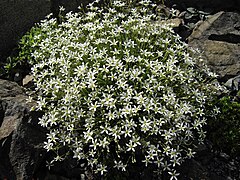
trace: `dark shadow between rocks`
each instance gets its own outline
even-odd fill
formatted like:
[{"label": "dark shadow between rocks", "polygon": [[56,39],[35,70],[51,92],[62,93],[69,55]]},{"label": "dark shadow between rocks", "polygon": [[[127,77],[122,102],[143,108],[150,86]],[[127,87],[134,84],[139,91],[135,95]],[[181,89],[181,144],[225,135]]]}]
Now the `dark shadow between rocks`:
[{"label": "dark shadow between rocks", "polygon": [[220,41],[231,43],[236,44],[240,43],[240,35],[233,34],[229,33],[230,34],[217,35],[219,34],[211,34],[208,38],[209,40]]}]

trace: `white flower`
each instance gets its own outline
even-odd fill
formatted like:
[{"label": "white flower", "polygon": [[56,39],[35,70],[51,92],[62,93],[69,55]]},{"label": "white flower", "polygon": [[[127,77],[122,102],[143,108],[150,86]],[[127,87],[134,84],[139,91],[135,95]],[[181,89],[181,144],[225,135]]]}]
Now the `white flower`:
[{"label": "white flower", "polygon": [[101,147],[106,148],[108,147],[110,143],[107,138],[108,137],[104,137],[104,139],[102,140],[100,140],[99,146],[103,146]]},{"label": "white flower", "polygon": [[121,133],[121,129],[120,128],[119,129],[117,125],[113,127],[110,131],[111,131],[110,136],[111,134],[114,138],[114,141],[116,141],[122,138],[120,137]]},{"label": "white flower", "polygon": [[52,140],[50,139],[49,138],[47,142],[44,142],[44,148],[48,150],[46,151],[49,151],[53,149],[53,145],[54,145]]},{"label": "white flower", "polygon": [[46,166],[48,169],[49,171],[53,165],[54,167],[53,161],[48,162],[47,160],[46,162]]},{"label": "white flower", "polygon": [[147,117],[142,117],[144,118],[139,120],[139,121],[141,124],[141,131],[143,131],[145,133],[151,129],[151,120],[146,118]]},{"label": "white flower", "polygon": [[42,111],[44,107],[45,108],[47,104],[46,103],[46,99],[41,97],[39,97],[37,103],[37,109],[41,111],[41,109]]},{"label": "white flower", "polygon": [[93,103],[95,104],[91,103],[89,110],[95,112],[96,111],[98,107],[100,107],[99,103],[96,101]]},{"label": "white flower", "polygon": [[194,154],[196,154],[196,152],[193,152],[191,148],[188,148],[187,153],[187,157],[190,158],[194,157]]},{"label": "white flower", "polygon": [[97,168],[97,171],[101,173],[102,176],[104,172],[107,172],[107,169],[106,168],[108,167],[101,164],[99,164]]},{"label": "white flower", "polygon": [[58,141],[58,137],[56,137],[57,133],[59,133],[57,129],[56,131],[51,131],[51,132],[47,134],[47,140],[48,138],[49,142],[54,142],[55,144],[57,139]]},{"label": "white flower", "polygon": [[172,171],[171,171],[167,173],[171,176],[170,180],[177,180],[177,176],[180,174],[175,172],[177,171],[176,170]]},{"label": "white flower", "polygon": [[89,147],[92,147],[94,151],[95,150],[96,150],[99,145],[98,140],[96,139],[91,139],[92,141],[92,145],[91,143]]},{"label": "white flower", "polygon": [[135,152],[135,150],[136,144],[131,140],[130,139],[129,143],[126,144],[127,148],[127,151],[131,151]]},{"label": "white flower", "polygon": [[90,142],[88,141],[93,140],[93,136],[92,138],[93,132],[89,130],[88,131],[83,133],[84,134],[84,138],[86,142]]}]

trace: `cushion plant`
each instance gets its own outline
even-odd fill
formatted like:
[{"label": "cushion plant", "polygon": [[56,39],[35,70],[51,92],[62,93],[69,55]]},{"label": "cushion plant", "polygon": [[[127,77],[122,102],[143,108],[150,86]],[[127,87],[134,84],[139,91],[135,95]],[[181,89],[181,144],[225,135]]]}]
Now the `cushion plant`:
[{"label": "cushion plant", "polygon": [[157,15],[157,5],[145,0],[138,3],[126,3],[122,1],[114,1],[107,4],[100,3],[96,1],[90,4],[85,8],[80,8],[78,13],[68,12],[59,25],[56,19],[49,17],[37,26],[42,32],[32,37],[31,46],[33,50],[31,57],[32,71],[38,96],[37,101],[37,109],[45,112],[44,116],[40,119],[39,124],[49,130],[44,147],[49,151],[56,151],[56,156],[50,163],[63,160],[67,155],[71,155],[78,160],[84,161],[87,167],[102,175],[113,168],[123,171],[131,164],[140,161],[146,165],[155,164],[158,168],[168,172],[172,179],[176,178],[176,166],[180,165],[185,159],[193,157],[195,145],[203,141],[205,134],[203,127],[206,123],[206,118],[209,114],[205,107],[208,107],[218,88],[207,81],[216,76],[203,65],[197,66],[202,63],[199,54],[194,50],[188,47],[172,29],[170,24],[163,21],[161,17]]}]

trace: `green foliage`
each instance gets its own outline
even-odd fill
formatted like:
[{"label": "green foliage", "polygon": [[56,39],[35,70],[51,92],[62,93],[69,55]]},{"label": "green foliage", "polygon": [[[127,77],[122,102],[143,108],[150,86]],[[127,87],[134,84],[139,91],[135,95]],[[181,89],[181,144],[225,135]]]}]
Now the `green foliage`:
[{"label": "green foliage", "polygon": [[25,37],[22,52],[18,53],[32,64],[32,72],[36,86],[37,100],[37,110],[44,111],[45,115],[39,120],[39,124],[49,130],[44,147],[49,151],[54,151],[57,155],[50,163],[64,160],[65,157],[70,155],[80,161],[84,161],[86,166],[96,173],[103,175],[113,169],[117,171],[125,171],[132,165],[138,163],[146,166],[154,165],[162,171],[167,171],[174,180],[178,174],[174,168],[179,165],[187,158],[191,158],[194,153],[194,146],[203,141],[205,134],[203,127],[206,123],[206,117],[209,113],[205,109],[211,102],[218,88],[207,81],[216,76],[204,66],[198,67],[201,61],[198,53],[181,41],[179,36],[175,34],[170,25],[165,22],[153,13],[156,5],[146,0],[133,5],[119,1],[114,1],[110,4],[101,6],[96,2],[89,4],[87,8],[81,10],[77,13],[67,13],[60,24],[50,17],[39,24],[40,34],[34,34]]},{"label": "green foliage", "polygon": [[213,143],[215,147],[219,150],[229,153],[232,155],[239,155],[240,149],[240,102],[238,101],[232,100],[234,99],[230,96],[226,96],[216,101],[216,104],[219,108],[220,113],[219,113],[217,117],[211,120],[209,120],[208,127],[208,136]]},{"label": "green foliage", "polygon": [[[32,59],[32,58],[31,54],[35,51],[37,47],[36,44],[39,44],[46,34],[43,32],[41,28],[36,25],[35,27],[31,28],[29,32],[28,32],[20,39],[18,48],[14,49],[14,51],[12,55],[8,57],[5,64],[4,65],[4,72],[2,72],[2,76],[9,78],[20,69],[24,69],[26,71],[30,71],[30,62]],[[39,36],[38,40],[34,39],[35,36]]]},{"label": "green foliage", "polygon": [[18,56],[16,58],[19,63],[27,62],[29,63],[32,58],[31,57],[31,53],[33,53],[35,49],[31,48],[34,47],[36,43],[37,44],[41,42],[41,41],[44,37],[44,36],[38,39],[38,41],[34,41],[36,40],[32,37],[45,35],[40,27],[36,26],[32,28],[31,28],[30,32],[26,33],[21,39],[19,44],[20,50]]}]

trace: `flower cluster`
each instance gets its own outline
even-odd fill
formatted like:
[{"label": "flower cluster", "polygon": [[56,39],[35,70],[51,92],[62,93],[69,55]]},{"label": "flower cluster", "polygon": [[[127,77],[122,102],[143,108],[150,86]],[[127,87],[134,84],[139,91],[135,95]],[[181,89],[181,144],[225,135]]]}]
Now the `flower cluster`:
[{"label": "flower cluster", "polygon": [[[45,115],[40,120],[39,124],[49,130],[45,147],[48,151],[54,151],[58,154],[52,162],[64,159],[65,155],[60,153],[62,148],[67,149],[72,153],[74,158],[85,161],[87,166],[92,168],[96,172],[102,174],[113,168],[125,171],[129,164],[141,161],[146,165],[153,164],[166,171],[174,178],[177,174],[174,168],[182,163],[184,159],[192,157],[194,153],[193,148],[197,142],[202,142],[205,136],[203,127],[206,123],[205,113],[205,106],[214,94],[214,86],[205,82],[206,78],[215,76],[204,67],[198,68],[197,63],[199,57],[197,53],[180,40],[179,36],[174,33],[170,25],[162,21],[150,10],[157,6],[145,0],[134,7],[121,1],[114,1],[106,8],[98,6],[98,2],[90,3],[86,9],[76,13],[68,12],[60,25],[55,19],[48,18],[39,24],[44,36],[40,35],[33,37],[37,43],[32,47],[36,49],[33,54],[32,71],[36,85],[36,91],[39,95],[37,109],[45,111]],[[138,157],[139,152],[142,156]]]}]

